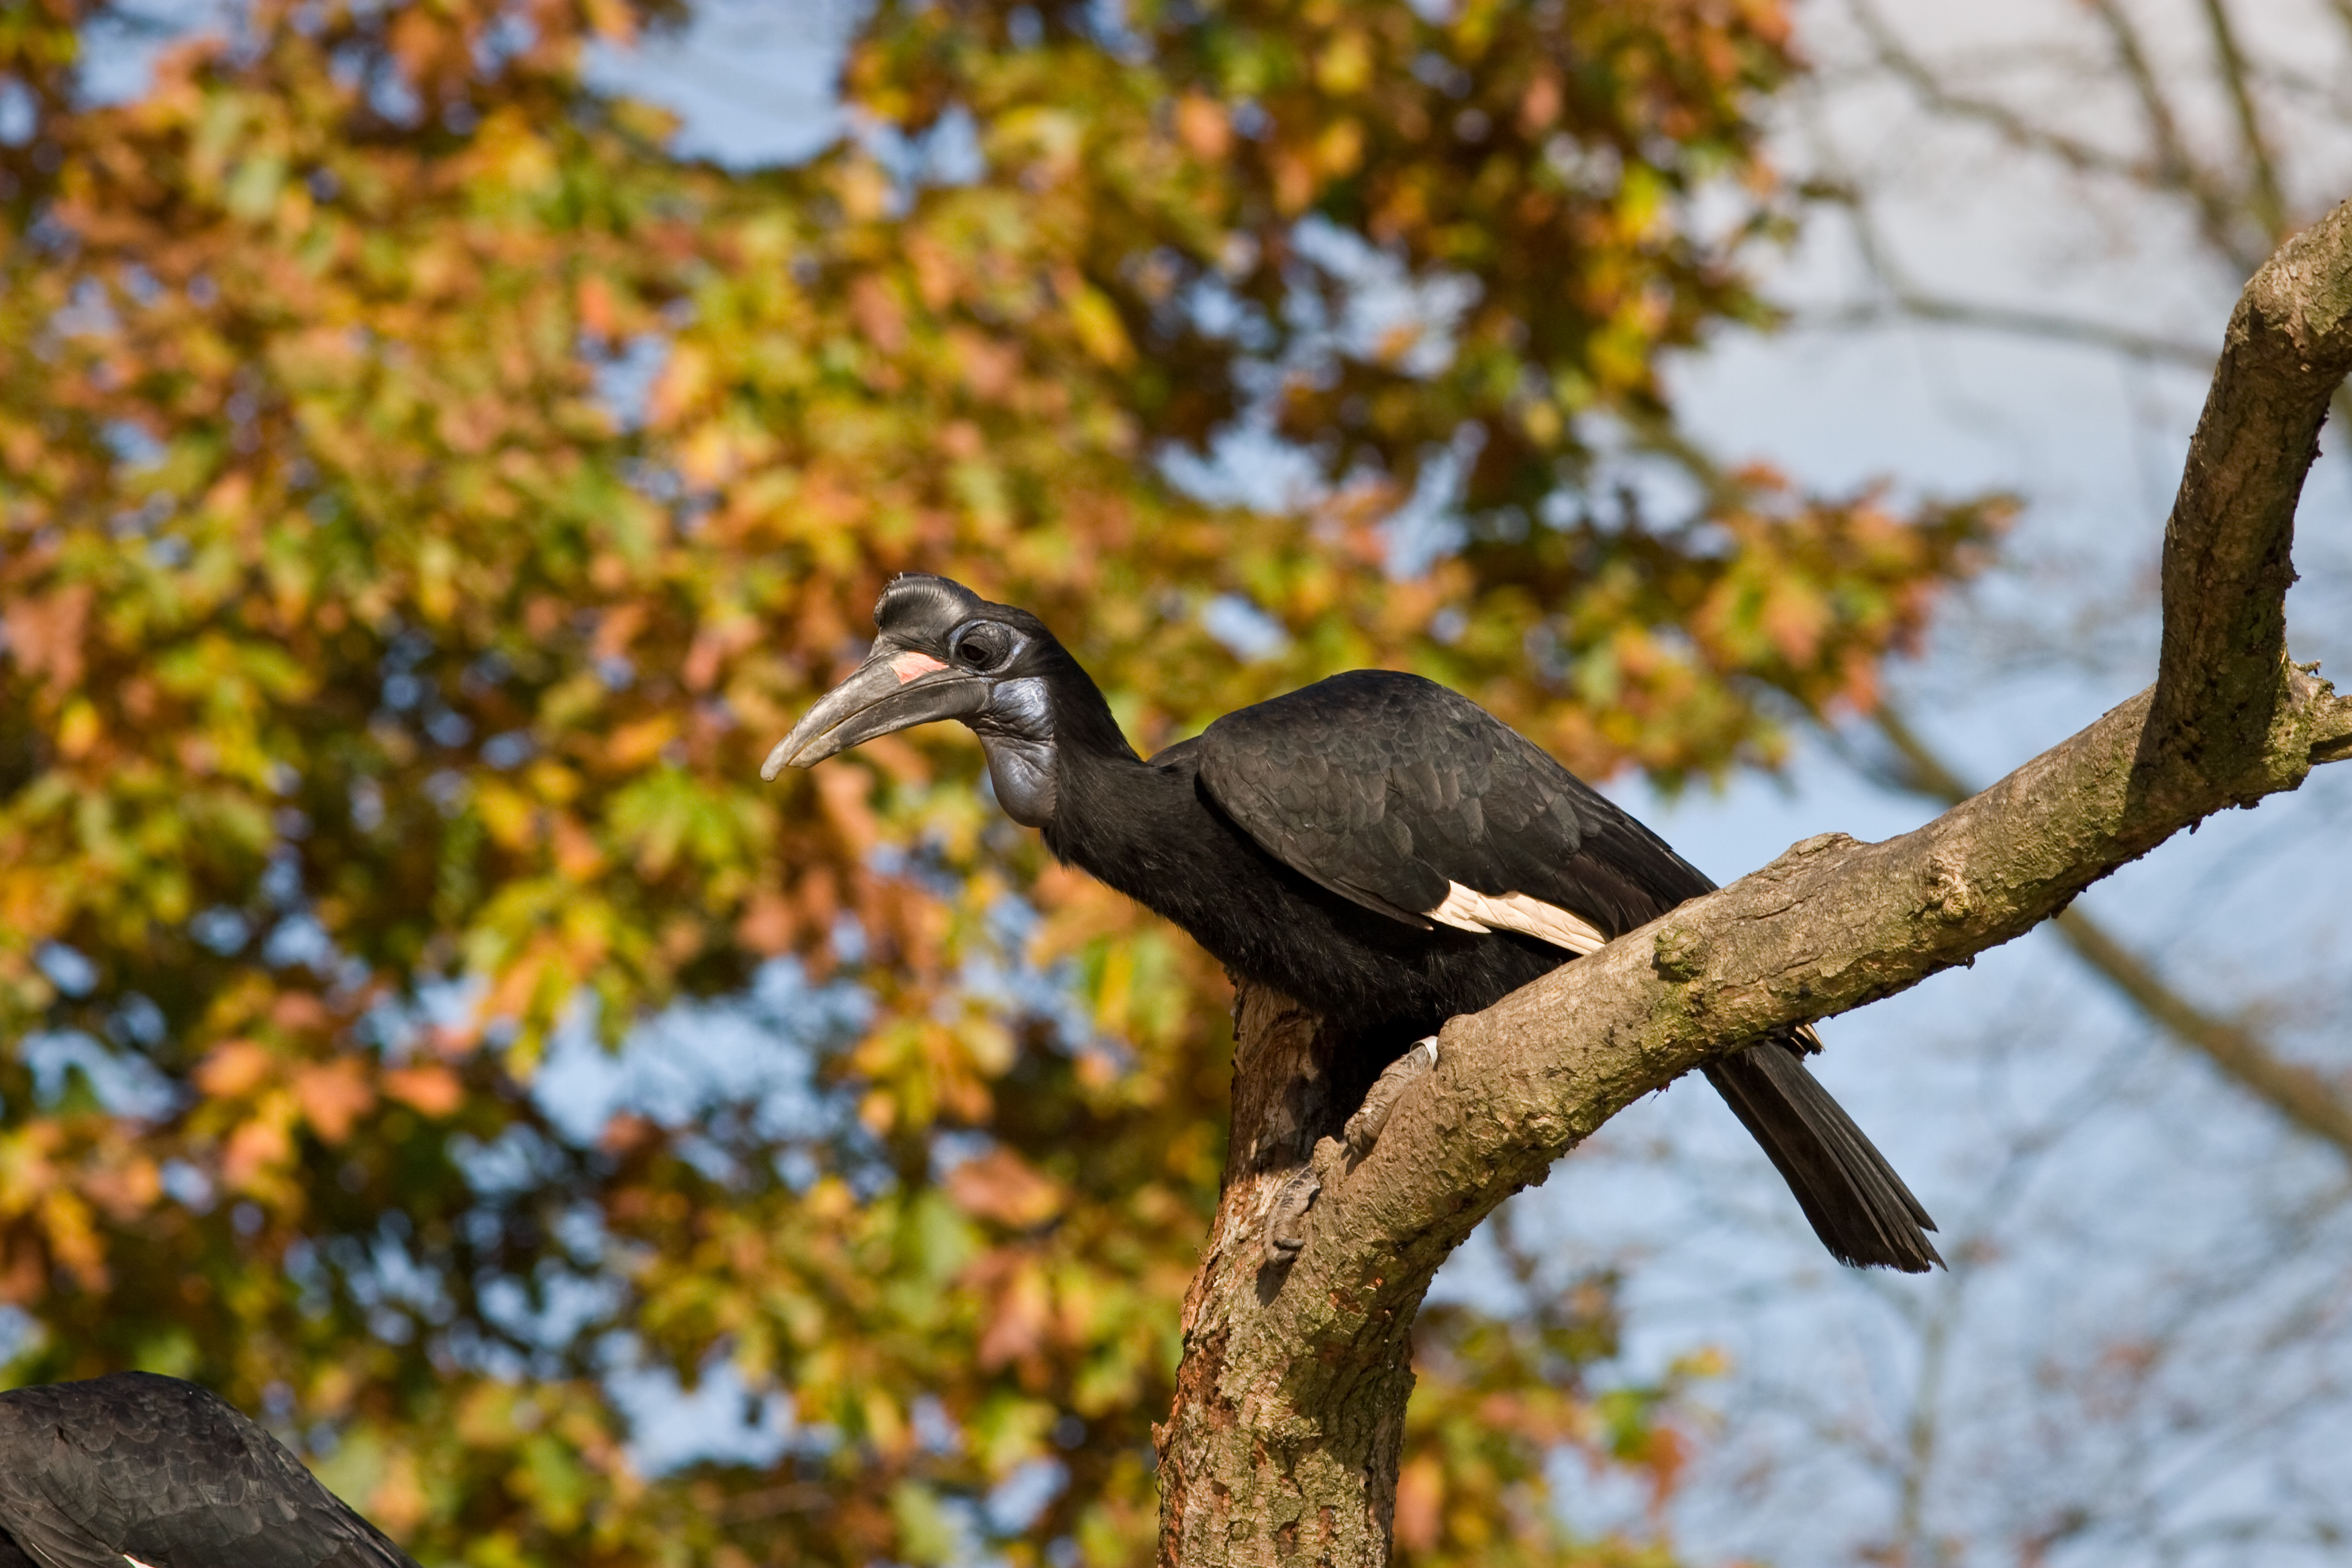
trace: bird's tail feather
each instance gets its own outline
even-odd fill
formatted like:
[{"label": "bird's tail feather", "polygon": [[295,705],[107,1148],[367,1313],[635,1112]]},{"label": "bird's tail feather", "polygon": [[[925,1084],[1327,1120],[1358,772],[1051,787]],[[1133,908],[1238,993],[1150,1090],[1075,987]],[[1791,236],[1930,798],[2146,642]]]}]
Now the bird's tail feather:
[{"label": "bird's tail feather", "polygon": [[1937,1226],[1888,1163],[1823,1087],[1813,1079],[1798,1054],[1781,1040],[1767,1040],[1707,1067],[1706,1074],[1781,1173],[1822,1242],[1842,1262],[1855,1266],[1881,1266],[1917,1274],[1943,1261],[1926,1234]]}]

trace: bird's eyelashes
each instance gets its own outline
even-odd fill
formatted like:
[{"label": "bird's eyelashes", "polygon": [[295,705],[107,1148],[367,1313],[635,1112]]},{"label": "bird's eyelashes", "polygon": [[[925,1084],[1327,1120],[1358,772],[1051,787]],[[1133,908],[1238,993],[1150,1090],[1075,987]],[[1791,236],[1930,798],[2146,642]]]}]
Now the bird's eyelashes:
[{"label": "bird's eyelashes", "polygon": [[985,674],[998,672],[1008,666],[1021,650],[1023,640],[1013,629],[996,621],[974,620],[956,629],[949,637],[949,651],[954,663],[972,672]]}]

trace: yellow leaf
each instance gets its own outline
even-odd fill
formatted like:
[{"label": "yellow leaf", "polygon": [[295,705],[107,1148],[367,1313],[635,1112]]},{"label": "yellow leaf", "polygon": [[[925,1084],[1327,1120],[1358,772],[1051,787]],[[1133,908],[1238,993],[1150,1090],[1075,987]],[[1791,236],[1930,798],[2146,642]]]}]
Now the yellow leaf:
[{"label": "yellow leaf", "polygon": [[1115,307],[1105,296],[1083,281],[1073,279],[1063,286],[1064,300],[1071,323],[1083,349],[1097,361],[1115,368],[1125,367],[1133,358],[1133,348]]},{"label": "yellow leaf", "polygon": [[659,714],[621,727],[613,733],[604,746],[606,765],[617,772],[634,772],[654,760],[677,733],[678,722],[674,715]]},{"label": "yellow leaf", "polygon": [[1372,62],[1371,52],[1364,34],[1352,28],[1339,33],[1318,56],[1315,69],[1318,84],[1333,96],[1349,96],[1361,90],[1370,78]]}]

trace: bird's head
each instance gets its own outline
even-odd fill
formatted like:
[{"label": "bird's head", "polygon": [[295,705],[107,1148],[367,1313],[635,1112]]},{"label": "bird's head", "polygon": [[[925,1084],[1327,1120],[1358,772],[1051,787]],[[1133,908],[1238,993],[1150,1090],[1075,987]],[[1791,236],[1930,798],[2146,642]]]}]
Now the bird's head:
[{"label": "bird's head", "polygon": [[865,661],[811,710],[769,754],[761,776],[772,780],[785,765],[806,767],[879,736],[941,720],[961,720],[982,739],[1000,802],[1016,821],[1041,827],[1052,817],[1055,794],[1054,684],[1076,667],[1039,620],[1025,611],[985,600],[961,584],[939,576],[908,574],[892,580],[875,608],[877,637]]}]

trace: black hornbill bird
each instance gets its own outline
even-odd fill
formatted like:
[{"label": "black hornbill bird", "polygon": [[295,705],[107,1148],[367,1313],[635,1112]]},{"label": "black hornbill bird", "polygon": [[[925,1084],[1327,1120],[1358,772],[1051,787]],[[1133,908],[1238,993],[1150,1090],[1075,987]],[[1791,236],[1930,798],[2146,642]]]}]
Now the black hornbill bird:
[{"label": "black hornbill bird", "polygon": [[[889,584],[874,612],[878,635],[862,665],[805,715],[767,759],[763,778],[925,721],[957,719],[978,733],[999,803],[1015,821],[1041,830],[1049,850],[1182,927],[1238,979],[1268,985],[1322,1015],[1355,1055],[1385,1064],[1435,1030],[1716,886],[1652,832],[1467,698],[1414,675],[1369,669],[1342,674],[1217,719],[1202,734],[1141,760],[1128,744],[1098,688],[1036,617],[936,576],[906,574]],[[1885,1160],[1802,1064],[1820,1045],[1808,1026],[1764,1039],[1705,1071],[1785,1178],[1820,1238],[1840,1261],[1921,1272],[1940,1259],[1925,1234],[1934,1223]]]},{"label": "black hornbill bird", "polygon": [[133,1371],[76,1383],[32,1386],[0,1394],[0,1568],[418,1568],[412,1559],[328,1489],[270,1435],[211,1393],[178,1379]]}]

